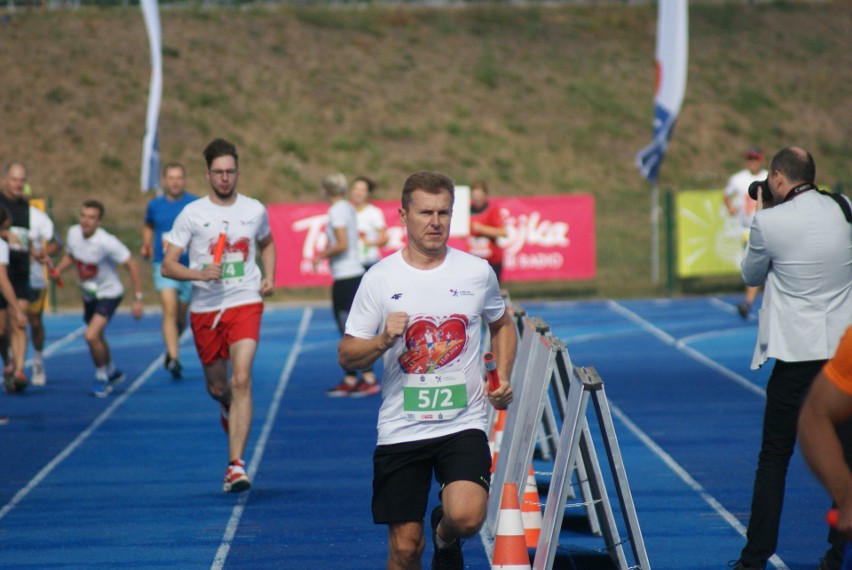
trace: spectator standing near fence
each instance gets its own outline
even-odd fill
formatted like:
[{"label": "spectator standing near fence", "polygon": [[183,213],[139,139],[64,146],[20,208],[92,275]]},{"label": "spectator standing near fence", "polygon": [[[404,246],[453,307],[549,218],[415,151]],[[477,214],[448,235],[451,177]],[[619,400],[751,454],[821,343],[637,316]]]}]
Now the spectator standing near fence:
[{"label": "spectator standing near fence", "polygon": [[[162,322],[161,329],[166,348],[164,366],[176,380],[182,377],[182,367],[179,357],[179,338],[186,325],[186,315],[191,297],[192,285],[190,281],[180,281],[164,277],[160,272],[164,250],[164,236],[172,227],[176,218],[186,205],[198,198],[185,190],[186,174],[184,166],[176,161],[165,165],[162,172],[163,194],[153,199],[148,203],[142,231],[142,243],[141,254],[144,259],[152,259],[152,272],[155,288],[159,295],[162,308]],[[188,256],[185,252],[178,261],[185,266],[188,265]]]},{"label": "spectator standing near fence", "polygon": [[381,259],[381,253],[380,248],[388,244],[387,226],[384,214],[381,209],[370,202],[370,198],[375,188],[375,183],[369,178],[365,176],[356,177],[351,185],[349,197],[351,203],[355,209],[358,233],[358,248],[359,258],[366,271]]},{"label": "spectator standing near fence", "polygon": [[494,271],[499,282],[502,278],[503,251],[497,243],[497,239],[508,236],[504,219],[499,209],[491,205],[488,200],[488,187],[484,181],[476,181],[471,184],[470,223],[470,235],[468,239],[468,252],[487,261]]},{"label": "spectator standing near fence", "polygon": [[[238,153],[235,145],[223,139],[214,139],[203,151],[207,166],[206,176],[210,189],[207,195],[185,206],[165,239],[168,243],[161,266],[162,276],[183,281],[192,281],[192,299],[190,305],[190,319],[197,351],[204,370],[208,394],[220,404],[222,427],[228,435],[229,462],[226,469],[223,488],[224,492],[243,492],[251,487],[243,458],[253,416],[252,387],[252,367],[258,343],[264,297],[273,291],[276,260],[276,251],[266,208],[258,201],[236,191],[239,175]],[[185,250],[189,255],[189,266],[184,265],[179,261]],[[256,263],[258,251],[263,271]]]},{"label": "spectator standing near fence", "polygon": [[[749,232],[756,208],[756,203],[748,194],[748,189],[752,182],[766,179],[767,171],[763,168],[764,156],[763,151],[757,147],[750,147],[745,154],[746,168],[737,172],[730,177],[724,190],[724,203],[726,210],[743,241],[743,245],[747,247]],[[747,318],[761,288],[747,285],[745,289],[745,299],[737,305],[737,311],[743,318]]]},{"label": "spectator standing near fence", "polygon": [[751,286],[765,285],[763,305],[759,315],[758,336],[751,368],[756,369],[770,358],[776,359],[767,387],[762,439],[755,478],[746,543],[735,566],[736,570],[763,569],[776,550],[787,470],[796,440],[796,425],[801,404],[815,376],[834,353],[843,332],[852,320],[852,231],[838,202],[818,191],[815,185],[816,168],[812,156],[802,148],[788,147],[779,151],[772,159],[766,181],[772,200],[764,204],[760,192],[742,270],[745,283]]},{"label": "spectator standing near fence", "polygon": [[85,336],[95,368],[95,381],[90,393],[96,397],[106,397],[113,391],[113,387],[125,379],[124,373],[115,366],[105,334],[106,327],[120,304],[124,294],[124,287],[116,270],[118,265],[123,265],[128,269],[134,293],[131,308],[132,315],[137,319],[141,318],[144,308],[141,281],[138,265],[127,247],[114,236],[101,227],[105,210],[103,204],[97,200],[90,199],[83,202],[79,215],[79,223],[69,228],[65,243],[65,254],[56,267],[58,275],[75,264],[84,307]]},{"label": "spectator standing near fence", "polygon": [[[433,172],[412,173],[403,186],[400,217],[407,232],[407,244],[399,251],[383,259],[366,274],[356,296],[339,349],[340,363],[346,368],[366,367],[382,356],[384,360],[383,401],[379,414],[377,447],[375,451],[372,510],[375,524],[388,524],[388,569],[419,569],[425,544],[424,520],[433,474],[439,483],[441,503],[430,516],[434,547],[432,569],[463,569],[462,540],[476,534],[485,520],[490,477],[491,457],[487,439],[486,398],[497,408],[511,403],[510,375],[516,348],[516,332],[498,287],[495,274],[483,260],[447,246],[454,194],[454,183],[446,176]],[[482,381],[480,345],[483,321],[490,329],[492,350],[497,359],[500,388],[489,394]]]}]

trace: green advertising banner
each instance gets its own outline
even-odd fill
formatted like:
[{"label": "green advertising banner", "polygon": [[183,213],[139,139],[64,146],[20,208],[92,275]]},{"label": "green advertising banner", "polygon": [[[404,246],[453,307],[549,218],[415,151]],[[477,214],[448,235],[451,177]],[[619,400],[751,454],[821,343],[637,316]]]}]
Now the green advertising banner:
[{"label": "green advertising banner", "polygon": [[728,216],[723,201],[723,190],[692,190],[677,192],[675,199],[676,218],[677,268],[677,277],[689,277],[719,275],[738,275],[747,237],[743,232],[736,218]]}]

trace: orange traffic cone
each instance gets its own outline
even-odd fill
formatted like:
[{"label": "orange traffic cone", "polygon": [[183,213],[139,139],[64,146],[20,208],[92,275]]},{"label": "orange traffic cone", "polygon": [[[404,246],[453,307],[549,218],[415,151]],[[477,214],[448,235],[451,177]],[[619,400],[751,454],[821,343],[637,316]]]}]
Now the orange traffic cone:
[{"label": "orange traffic cone", "polygon": [[518,502],[517,484],[513,483],[505,483],[497,523],[497,527],[492,564],[492,570],[531,570],[529,555],[526,544],[522,516]]},{"label": "orange traffic cone", "polygon": [[542,515],[540,505],[540,500],[537,488],[533,467],[531,464],[526,483],[521,509],[523,524],[525,530],[526,544],[528,548],[537,548],[542,525]]},{"label": "orange traffic cone", "polygon": [[489,443],[492,453],[492,458],[491,473],[493,474],[496,467],[496,464],[501,445],[506,418],[506,410],[498,410],[497,416],[491,431],[491,434]]}]

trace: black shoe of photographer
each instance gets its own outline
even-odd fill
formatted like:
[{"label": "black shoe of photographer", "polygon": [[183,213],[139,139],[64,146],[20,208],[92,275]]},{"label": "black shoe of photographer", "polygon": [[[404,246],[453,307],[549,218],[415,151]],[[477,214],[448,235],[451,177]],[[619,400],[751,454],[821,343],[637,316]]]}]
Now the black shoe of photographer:
[{"label": "black shoe of photographer", "polygon": [[437,529],[440,522],[443,517],[443,510],[441,504],[432,511],[431,516],[432,539],[434,548],[434,553],[431,566],[431,570],[463,570],[464,564],[462,550],[462,542],[459,538],[452,544],[444,548],[439,548],[437,542]]},{"label": "black shoe of photographer", "polygon": [[751,305],[745,302],[743,302],[737,305],[737,310],[740,316],[744,319],[748,319],[750,313]]}]

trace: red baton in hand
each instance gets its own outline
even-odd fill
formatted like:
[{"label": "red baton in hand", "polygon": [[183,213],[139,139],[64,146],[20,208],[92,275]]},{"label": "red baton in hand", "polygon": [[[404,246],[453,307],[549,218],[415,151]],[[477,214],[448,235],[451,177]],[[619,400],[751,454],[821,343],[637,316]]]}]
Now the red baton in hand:
[{"label": "red baton in hand", "polygon": [[214,253],[213,260],[215,264],[221,263],[222,258],[227,240],[227,236],[228,222],[223,220],[222,225],[222,229],[218,237],[218,239],[214,249]]},{"label": "red baton in hand", "polygon": [[64,283],[60,275],[55,268],[52,263],[49,257],[45,259],[46,261],[49,277],[55,282],[58,287],[64,287]]},{"label": "red baton in hand", "polygon": [[[841,570],[852,567],[852,542],[847,541],[844,548],[843,561],[842,560]],[[831,508],[826,515],[826,521],[831,528],[837,528],[839,521],[839,512],[837,508]]]},{"label": "red baton in hand", "polygon": [[489,390],[493,392],[500,388],[500,383],[496,368],[496,361],[492,352],[488,352],[483,355],[483,360],[486,372],[488,382]]},{"label": "red baton in hand", "polygon": [[832,507],[827,513],[826,517],[826,521],[829,526],[833,528],[837,527],[839,521],[839,517],[838,510]]}]

